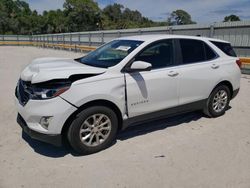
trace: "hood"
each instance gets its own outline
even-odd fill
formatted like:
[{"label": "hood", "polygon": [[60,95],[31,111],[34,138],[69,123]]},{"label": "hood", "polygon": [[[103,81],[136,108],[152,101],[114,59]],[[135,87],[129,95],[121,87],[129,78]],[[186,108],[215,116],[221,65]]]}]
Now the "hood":
[{"label": "hood", "polygon": [[76,61],[72,59],[62,58],[38,58],[40,59],[36,59],[30,64],[25,68],[21,74],[21,79],[25,81],[31,81],[31,83],[39,83],[47,81],[54,79],[66,79],[70,77],[72,75],[79,75],[100,74],[105,72],[107,70],[104,68],[99,68],[85,65]]}]

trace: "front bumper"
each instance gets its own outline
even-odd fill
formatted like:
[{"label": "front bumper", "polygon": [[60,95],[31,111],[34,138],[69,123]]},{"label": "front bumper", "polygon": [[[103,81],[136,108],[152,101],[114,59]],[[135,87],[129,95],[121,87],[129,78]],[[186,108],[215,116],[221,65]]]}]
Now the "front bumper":
[{"label": "front bumper", "polygon": [[[71,114],[77,110],[77,108],[73,106],[61,98],[57,97],[52,99],[46,100],[30,100],[24,105],[20,104],[19,100],[16,97],[15,101],[18,114],[19,113],[26,123],[28,128],[36,132],[49,135],[56,135],[61,134],[62,129],[64,124]],[[40,123],[42,117],[51,117],[51,120],[46,130]]]},{"label": "front bumper", "polygon": [[20,114],[18,114],[17,117],[17,122],[22,128],[24,132],[32,138],[37,140],[52,144],[53,145],[57,146],[61,146],[62,144],[62,138],[61,134],[55,135],[50,135],[41,133],[34,131],[27,126],[27,124]]},{"label": "front bumper", "polygon": [[[57,146],[62,146],[62,134],[61,136],[62,129],[66,121],[71,114],[77,110],[76,108],[61,98],[57,97],[52,99],[46,100],[29,100],[25,105],[21,104],[19,100],[15,97],[15,101],[18,114],[17,119],[18,124],[22,127],[23,131],[27,134],[32,138],[38,140]],[[46,116],[52,117],[46,130],[40,123],[41,118]]]}]

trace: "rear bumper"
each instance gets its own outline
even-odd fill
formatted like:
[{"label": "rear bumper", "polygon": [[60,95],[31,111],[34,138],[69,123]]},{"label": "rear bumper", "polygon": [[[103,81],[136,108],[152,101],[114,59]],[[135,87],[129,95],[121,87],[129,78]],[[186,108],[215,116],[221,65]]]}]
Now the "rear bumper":
[{"label": "rear bumper", "polygon": [[24,132],[32,138],[37,140],[51,144],[57,146],[61,146],[62,144],[62,136],[60,134],[56,135],[45,134],[37,132],[33,130],[28,127],[25,121],[19,113],[17,116],[17,122],[22,128]]},{"label": "rear bumper", "polygon": [[232,99],[236,97],[238,95],[240,88],[237,89],[233,91]]}]

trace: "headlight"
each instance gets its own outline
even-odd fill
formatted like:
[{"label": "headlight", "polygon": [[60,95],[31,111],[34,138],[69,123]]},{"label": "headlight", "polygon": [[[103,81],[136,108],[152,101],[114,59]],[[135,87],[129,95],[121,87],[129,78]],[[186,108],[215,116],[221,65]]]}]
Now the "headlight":
[{"label": "headlight", "polygon": [[33,90],[33,94],[31,96],[32,99],[47,99],[59,96],[60,95],[69,89],[71,87],[62,87],[64,88],[50,89],[35,89]]},{"label": "headlight", "polygon": [[50,81],[48,82],[36,84],[33,85],[32,90],[31,99],[40,100],[44,99],[48,99],[56,97],[60,95],[69,89],[71,85],[71,82],[67,81]]}]

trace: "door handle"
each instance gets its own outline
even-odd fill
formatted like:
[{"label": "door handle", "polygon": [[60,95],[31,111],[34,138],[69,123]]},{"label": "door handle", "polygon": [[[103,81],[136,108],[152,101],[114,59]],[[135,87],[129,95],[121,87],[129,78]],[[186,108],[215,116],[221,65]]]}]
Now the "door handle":
[{"label": "door handle", "polygon": [[169,75],[167,76],[174,77],[179,75],[179,73],[174,71],[170,71],[168,74]]},{"label": "door handle", "polygon": [[211,67],[211,68],[216,69],[220,67],[219,65],[215,64],[214,63]]}]

